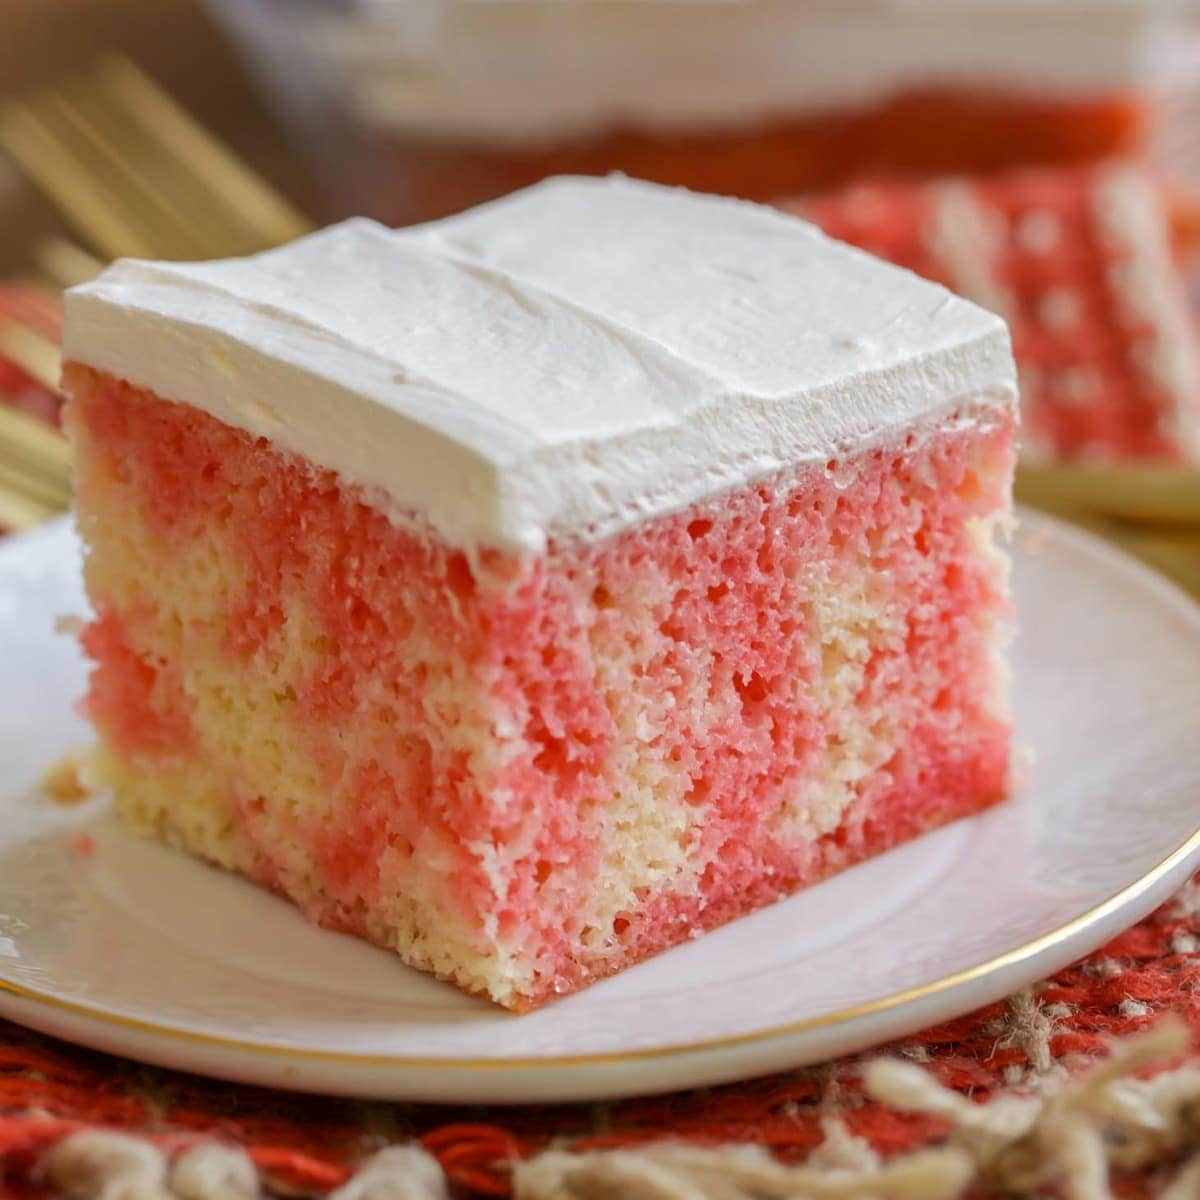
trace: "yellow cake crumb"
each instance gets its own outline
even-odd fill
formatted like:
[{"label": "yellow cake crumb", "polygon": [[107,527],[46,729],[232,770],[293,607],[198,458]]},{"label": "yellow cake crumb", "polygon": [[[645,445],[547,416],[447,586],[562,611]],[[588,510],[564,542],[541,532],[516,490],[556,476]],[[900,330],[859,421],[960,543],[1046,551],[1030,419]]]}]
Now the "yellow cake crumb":
[{"label": "yellow cake crumb", "polygon": [[79,803],[95,794],[96,789],[88,777],[86,755],[81,752],[76,752],[59,759],[43,776],[42,787],[46,794],[56,803],[67,805]]}]

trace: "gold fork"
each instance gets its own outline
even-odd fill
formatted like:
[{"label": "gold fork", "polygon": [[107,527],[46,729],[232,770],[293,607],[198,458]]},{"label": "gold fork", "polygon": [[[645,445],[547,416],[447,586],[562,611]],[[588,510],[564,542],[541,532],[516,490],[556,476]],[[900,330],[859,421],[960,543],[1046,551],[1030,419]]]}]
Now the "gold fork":
[{"label": "gold fork", "polygon": [[89,281],[102,271],[104,263],[70,240],[56,235],[43,239],[34,249],[33,258],[42,280],[58,292]]},{"label": "gold fork", "polygon": [[61,355],[58,345],[32,326],[16,319],[0,317],[0,357],[14,363],[49,391],[58,392],[61,369]]},{"label": "gold fork", "polygon": [[44,422],[23,412],[0,396],[0,483],[10,496],[18,495],[30,504],[51,512],[60,511],[69,506],[71,497],[70,449],[66,437]]},{"label": "gold fork", "polygon": [[[95,276],[105,259],[126,255],[169,258],[205,258],[254,252],[289,240],[311,229],[310,224],[127,60],[108,55],[82,76],[0,108],[0,143],[99,257],[63,239],[48,239],[34,253],[41,274],[61,289]],[[0,525],[22,528],[44,518],[69,503],[69,451],[65,437],[0,398]],[[57,389],[60,365],[57,328],[47,324],[44,312],[11,310],[0,314],[0,353],[49,389]]]},{"label": "gold fork", "polygon": [[1089,465],[1064,463],[1044,466],[1020,465],[1017,471],[1015,491],[1018,499],[1033,506],[1067,514],[1077,511],[1089,512],[1101,517],[1145,525],[1182,527],[1190,530],[1200,539],[1200,468],[1159,465],[1119,464]]},{"label": "gold fork", "polygon": [[35,527],[57,514],[58,509],[41,503],[25,494],[20,488],[12,488],[0,477],[0,532],[20,532]]},{"label": "gold fork", "polygon": [[[68,440],[58,429],[18,408],[14,399],[0,394],[0,526],[19,529],[28,527],[69,506],[71,494],[71,458]],[[51,302],[42,303],[33,289],[10,289],[0,319],[0,358],[10,361],[51,392],[57,391],[61,358],[56,340],[58,312]]]},{"label": "gold fork", "polygon": [[1018,500],[1076,523],[1111,541],[1158,570],[1200,598],[1200,470],[1172,466],[1131,464],[1089,465],[1067,463],[1051,466],[1018,466],[1015,493]]},{"label": "gold fork", "polygon": [[10,529],[25,529],[69,508],[71,500],[71,454],[67,439],[59,430],[17,408],[8,398],[0,395],[0,526]]},{"label": "gold fork", "polygon": [[286,242],[313,228],[305,218],[183,110],[145,74],[124,58],[106,56],[85,74],[0,108],[0,144],[47,196],[88,245],[104,258],[127,256],[159,258],[208,258],[249,253]]}]

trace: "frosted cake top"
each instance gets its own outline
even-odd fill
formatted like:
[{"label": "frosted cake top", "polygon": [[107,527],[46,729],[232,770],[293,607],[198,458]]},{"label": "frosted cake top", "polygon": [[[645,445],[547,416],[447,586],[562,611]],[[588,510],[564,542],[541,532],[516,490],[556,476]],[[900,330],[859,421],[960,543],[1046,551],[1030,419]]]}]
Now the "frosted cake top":
[{"label": "frosted cake top", "polygon": [[196,264],[121,261],[67,296],[65,357],[195,407],[337,472],[398,521],[417,515],[453,543],[539,552],[552,536],[596,538],[793,464],[824,461],[959,410],[961,421],[1015,396],[1015,374],[1004,322],[942,288],[825,237],[809,224],[761,206],[616,178],[558,178],[448,220],[398,231],[356,219],[253,257]]}]

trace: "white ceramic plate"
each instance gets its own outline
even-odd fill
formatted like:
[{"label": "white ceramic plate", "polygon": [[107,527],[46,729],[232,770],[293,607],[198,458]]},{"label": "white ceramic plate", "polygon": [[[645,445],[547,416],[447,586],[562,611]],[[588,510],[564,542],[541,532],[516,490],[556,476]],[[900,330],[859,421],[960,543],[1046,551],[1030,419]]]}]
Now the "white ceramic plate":
[{"label": "white ceramic plate", "polygon": [[916,1030],[998,998],[1088,952],[1162,902],[1197,863],[1200,842],[1200,609],[1157,577],[1089,537],[1027,514],[1016,547],[1016,586],[1022,631],[1014,653],[1020,736],[1033,753],[1030,780],[1018,798],[980,817],[957,824],[529,1016],[513,1017],[404,967],[388,953],[307,926],[287,904],[237,879],[130,836],[112,822],[102,798],[69,810],[47,800],[37,785],[47,765],[88,738],[70,705],[81,689],[85,670],[70,639],[51,632],[55,615],[81,611],[75,543],[65,523],[0,545],[0,1014],[52,1034],[123,1055],[232,1079],[327,1092],[437,1101],[521,1101],[595,1098],[714,1083],[820,1060]]}]

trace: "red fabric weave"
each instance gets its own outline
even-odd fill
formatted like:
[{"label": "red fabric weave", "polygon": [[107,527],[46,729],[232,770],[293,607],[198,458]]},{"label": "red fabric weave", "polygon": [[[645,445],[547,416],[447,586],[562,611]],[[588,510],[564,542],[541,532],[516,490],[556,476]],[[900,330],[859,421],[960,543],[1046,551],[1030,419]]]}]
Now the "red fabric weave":
[{"label": "red fabric weave", "polygon": [[[62,320],[61,305],[56,298],[36,287],[7,284],[0,286],[0,328],[9,321],[16,321],[48,341],[57,342],[61,336]],[[0,403],[7,403],[50,422],[57,423],[61,407],[61,398],[7,359],[0,357]]]},{"label": "red fabric weave", "polygon": [[[1009,322],[1020,375],[1024,417],[1023,449],[1056,458],[1194,460],[1194,428],[1200,417],[1200,396],[1196,390],[1196,337],[1189,318],[1181,257],[1171,239],[1170,199],[1158,180],[1135,163],[1105,163],[1017,170],[997,175],[910,181],[883,180],[780,204],[817,224],[832,236],[931,279],[1003,314]],[[1173,373],[1162,369],[1167,361],[1187,366]]]},{"label": "red fabric weave", "polygon": [[[943,1129],[932,1119],[897,1115],[864,1098],[856,1058],[724,1087],[601,1105],[462,1109],[422,1105],[363,1103],[279,1093],[153,1069],[72,1047],[0,1021],[0,1196],[17,1200],[39,1197],[32,1171],[41,1152],[63,1133],[87,1126],[142,1133],[170,1150],[206,1137],[244,1145],[271,1185],[288,1194],[320,1195],[344,1180],[358,1160],[385,1143],[419,1136],[465,1197],[507,1196],[508,1163],[542,1147],[552,1138],[570,1137],[578,1148],[628,1145],[672,1135],[707,1144],[750,1141],[765,1145],[786,1161],[802,1159],[821,1139],[819,1119],[835,1113],[887,1155],[936,1141]],[[940,1080],[978,1098],[1020,1083],[1055,1059],[1073,1067],[1103,1053],[1108,1038],[1145,1028],[1168,1011],[1178,1012],[1200,1035],[1200,879],[1177,899],[1094,955],[1019,998],[985,1008],[890,1047],[928,1066]],[[1154,1196],[1160,1180],[1147,1176],[1124,1182],[1123,1196]]]}]

